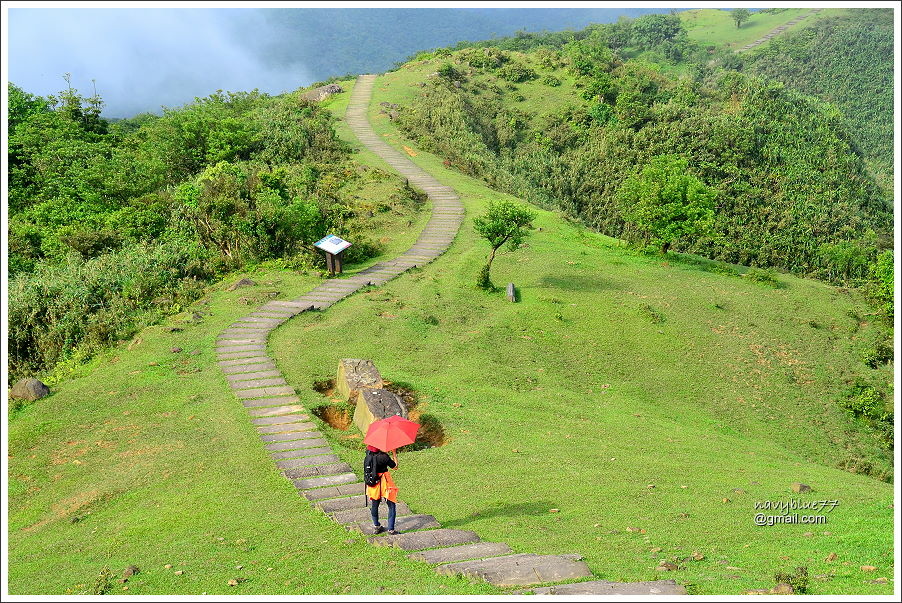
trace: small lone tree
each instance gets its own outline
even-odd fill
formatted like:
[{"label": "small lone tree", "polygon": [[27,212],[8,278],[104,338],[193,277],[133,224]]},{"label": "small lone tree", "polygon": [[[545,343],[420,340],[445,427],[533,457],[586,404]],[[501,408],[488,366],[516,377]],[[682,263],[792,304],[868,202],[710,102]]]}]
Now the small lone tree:
[{"label": "small lone tree", "polygon": [[736,8],[730,11],[730,13],[732,18],[736,23],[737,28],[740,28],[742,23],[750,18],[751,14],[749,10],[745,8]]},{"label": "small lone tree", "polygon": [[688,161],[673,155],[656,156],[637,174],[633,174],[624,181],[617,193],[617,198],[622,218],[633,225],[644,235],[645,244],[652,243],[660,246],[661,253],[666,253],[674,241],[685,236],[698,236],[709,232],[713,221],[715,192],[696,177],[687,173]]},{"label": "small lone tree", "polygon": [[486,264],[481,270],[477,282],[478,287],[485,289],[495,288],[490,279],[490,269],[497,251],[502,245],[507,244],[511,250],[517,249],[528,234],[532,221],[535,217],[535,213],[524,207],[509,201],[494,201],[489,203],[487,214],[474,218],[474,226],[477,233],[487,240],[491,246],[491,251]]}]

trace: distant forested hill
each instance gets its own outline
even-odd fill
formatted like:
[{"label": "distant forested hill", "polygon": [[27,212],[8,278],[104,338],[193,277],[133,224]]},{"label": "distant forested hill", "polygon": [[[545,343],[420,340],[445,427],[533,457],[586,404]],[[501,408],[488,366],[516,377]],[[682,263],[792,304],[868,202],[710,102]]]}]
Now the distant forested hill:
[{"label": "distant forested hill", "polygon": [[520,30],[535,32],[582,28],[591,23],[613,22],[621,15],[633,17],[649,13],[663,13],[671,9],[663,8],[575,8],[497,9],[391,8],[369,9],[363,8],[329,9],[263,9],[267,24],[266,36],[260,36],[260,32],[244,32],[248,42],[254,44],[262,59],[272,65],[299,65],[315,79],[323,79],[348,73],[352,74],[385,71],[420,50],[452,45],[465,40],[481,40],[499,36],[509,36]]},{"label": "distant forested hill", "polygon": [[[787,270],[840,282],[867,277],[879,253],[891,245],[892,199],[870,173],[852,120],[837,108],[779,81],[742,73],[742,58],[728,49],[702,47],[689,40],[677,15],[646,15],[633,20],[593,26],[569,36],[550,34],[423,53],[403,68],[423,79],[413,84],[422,88],[400,112],[399,125],[410,136],[464,172],[481,176],[491,185],[548,207],[558,208],[611,236],[639,240],[620,194],[624,184],[645,166],[672,155],[687,161],[686,170],[716,192],[714,227],[704,235],[683,237],[674,248],[733,263]],[[883,124],[892,118],[880,95],[858,91],[872,100]],[[893,67],[886,57],[874,56],[876,74]],[[844,46],[830,51],[849,55],[855,51]]]},{"label": "distant forested hill", "polygon": [[850,9],[848,14],[818,21],[808,28],[788,32],[744,58],[746,71],[780,81],[801,92],[815,96],[836,106],[841,112],[858,147],[867,159],[887,190],[892,190],[893,154],[893,51],[894,38],[893,13],[892,9]]}]

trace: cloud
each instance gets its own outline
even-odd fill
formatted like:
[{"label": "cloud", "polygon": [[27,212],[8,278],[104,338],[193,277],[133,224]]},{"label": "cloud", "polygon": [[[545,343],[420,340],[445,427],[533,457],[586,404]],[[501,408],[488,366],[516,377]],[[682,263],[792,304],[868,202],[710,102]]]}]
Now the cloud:
[{"label": "cloud", "polygon": [[161,106],[179,106],[220,89],[234,91],[257,88],[272,94],[310,84],[310,75],[296,65],[290,69],[265,65],[242,40],[252,39],[254,32],[264,35],[265,22],[255,9],[86,9],[29,9],[8,10],[9,80],[30,93],[42,95],[55,93],[64,88],[63,73],[72,73],[72,85],[88,96],[92,91],[92,78],[105,102],[104,116],[127,117],[146,111],[158,112]]}]

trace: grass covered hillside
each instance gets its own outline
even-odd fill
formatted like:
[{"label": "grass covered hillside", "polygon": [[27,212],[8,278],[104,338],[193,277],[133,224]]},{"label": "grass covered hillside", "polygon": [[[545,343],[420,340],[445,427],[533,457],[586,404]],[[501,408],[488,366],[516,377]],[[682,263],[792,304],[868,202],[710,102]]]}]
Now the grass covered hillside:
[{"label": "grass covered hillside", "polygon": [[[290,381],[308,385],[307,407],[326,407],[333,403],[313,390],[312,384],[330,376],[339,357],[371,357],[387,378],[417,392],[418,410],[443,428],[445,446],[403,455],[397,482],[413,510],[435,513],[446,526],[475,530],[487,540],[506,539],[518,551],[585,554],[597,576],[614,580],[646,580],[662,576],[653,569],[661,559],[686,559],[696,550],[706,558],[679,562],[686,568],[671,576],[700,593],[735,593],[772,584],[775,571],[805,565],[813,577],[809,592],[881,592],[855,559],[841,569],[824,560],[839,541],[890,560],[891,487],[861,474],[870,462],[888,469],[889,454],[873,433],[857,431],[837,402],[857,377],[889,384],[891,368],[869,369],[858,357],[861,338],[880,336],[880,324],[852,318],[870,312],[859,296],[813,281],[780,275],[781,289],[748,278],[706,271],[694,262],[646,257],[549,212],[541,212],[527,247],[496,260],[496,283],[516,282],[522,299],[517,305],[475,289],[473,283],[488,250],[467,224],[447,253],[428,267],[351,298],[322,316],[302,316],[273,334],[272,347]],[[789,483],[815,474],[833,485],[825,487],[848,503],[846,519],[813,531],[802,526],[756,527],[752,522],[754,500],[787,499]],[[388,74],[378,79],[371,114],[377,131],[445,183],[461,191],[469,216],[483,212],[487,201],[504,196],[444,165],[442,158],[417,148],[417,141],[399,136],[377,102],[398,103],[407,92],[402,74]],[[331,430],[349,463],[358,461],[361,440],[352,430]],[[328,337],[335,343],[329,349],[301,344]]]},{"label": "grass covered hillside", "polygon": [[584,39],[568,43],[560,50],[540,47],[527,53],[486,48],[470,48],[450,53],[440,52],[407,64],[392,75],[399,88],[399,128],[463,173],[480,176],[491,186],[522,196],[541,206],[560,209],[605,234],[647,242],[648,234],[629,221],[620,195],[623,183],[655,158],[675,155],[687,160],[687,170],[715,193],[713,225],[704,232],[677,240],[675,248],[734,263],[782,269],[839,281],[866,277],[879,252],[890,244],[891,204],[871,175],[839,111],[777,83],[718,68],[691,76],[676,76],[639,57],[627,58],[611,47],[610,32],[600,28]]},{"label": "grass covered hillside", "polygon": [[735,51],[761,38],[773,30],[793,20],[804,16],[803,20],[792,26],[793,30],[805,28],[812,23],[828,16],[832,17],[845,13],[847,9],[831,8],[822,8],[819,13],[812,13],[813,7],[801,8],[771,8],[751,12],[738,28],[729,9],[693,9],[678,13],[690,39],[702,45],[725,46]]},{"label": "grass covered hillside", "polygon": [[[581,553],[597,578],[615,580],[675,579],[695,594],[740,594],[748,589],[773,587],[775,573],[806,567],[811,594],[889,594],[893,591],[892,486],[877,478],[889,476],[891,455],[872,424],[847,410],[864,388],[890,401],[891,365],[868,365],[865,356],[886,331],[860,292],[783,274],[773,276],[684,254],[646,255],[577,223],[557,211],[539,210],[525,248],[500,253],[492,267],[495,283],[517,283],[519,303],[474,287],[489,246],[474,234],[472,222],[493,199],[508,198],[400,133],[382,103],[405,103],[422,90],[404,69],[378,78],[369,116],[378,134],[459,194],[468,212],[461,231],[445,255],[380,287],[363,290],[323,312],[301,314],[272,333],[268,350],[313,416],[338,416],[345,408],[319,393],[317,382],[333,377],[339,358],[372,358],[385,378],[407,389],[439,446],[401,454],[396,480],[412,511],[433,514],[445,527],[476,530],[484,540],[506,542],[518,553]],[[270,262],[249,273],[256,286],[227,292],[238,272],[204,290],[204,298],[56,383],[52,396],[18,408],[9,417],[9,591],[16,594],[118,594],[485,595],[502,593],[488,585],[439,576],[426,564],[408,560],[404,551],[370,546],[314,510],[276,470],[215,362],[215,336],[249,308],[272,299],[293,299],[322,282],[318,276]],[[755,526],[755,501],[839,500],[824,524]],[[424,213],[386,211],[369,235],[383,245],[379,261],[408,248],[425,222]],[[360,434],[322,424],[335,450],[356,468],[363,457]],[[360,173],[378,174],[388,166],[354,140],[340,120],[334,129],[352,148],[353,168]],[[327,101],[327,109],[342,117],[348,93]],[[116,581],[129,563],[142,569],[125,584]],[[808,483],[814,492],[794,496],[792,482]],[[675,562],[677,571],[656,571],[661,560]],[[347,274],[363,269],[368,262],[351,262]]]}]

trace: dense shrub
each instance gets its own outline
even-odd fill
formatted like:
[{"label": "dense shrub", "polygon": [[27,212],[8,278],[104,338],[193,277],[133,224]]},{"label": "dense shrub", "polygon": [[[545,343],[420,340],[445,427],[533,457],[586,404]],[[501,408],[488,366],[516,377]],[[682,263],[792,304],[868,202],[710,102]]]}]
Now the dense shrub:
[{"label": "dense shrub", "polygon": [[8,315],[9,369],[11,377],[30,371],[41,370],[67,358],[78,349],[87,354],[123,339],[167,313],[177,311],[196,298],[211,275],[205,265],[204,251],[186,242],[173,242],[158,245],[134,246],[87,260],[73,258],[56,265],[41,263],[33,273],[14,278],[9,282]]},{"label": "dense shrub", "polygon": [[827,100],[842,111],[842,119],[847,125],[856,145],[872,163],[887,190],[892,190],[893,158],[893,57],[894,33],[892,10],[888,9],[852,9],[844,15],[821,19],[802,29],[790,30],[775,38],[745,59],[745,69],[750,72],[781,81],[801,92]]},{"label": "dense shrub", "polygon": [[516,83],[520,83],[532,80],[538,77],[535,71],[522,65],[515,63],[509,63],[497,71],[499,77],[509,82]]},{"label": "dense shrub", "polygon": [[[192,300],[205,284],[224,271],[263,261],[281,262],[283,266],[309,268],[316,258],[309,246],[331,230],[357,240],[353,192],[348,192],[362,176],[349,167],[350,148],[335,135],[331,114],[293,93],[276,99],[258,92],[216,93],[179,109],[166,109],[161,116],[144,115],[111,123],[100,118],[101,100],[83,97],[70,88],[54,99],[40,99],[10,85],[10,231],[9,243],[10,297],[10,377],[26,371],[41,371],[76,355],[84,358]],[[361,260],[379,252],[378,245],[359,241],[346,259]],[[406,199],[411,195],[398,186],[398,193]]]}]

